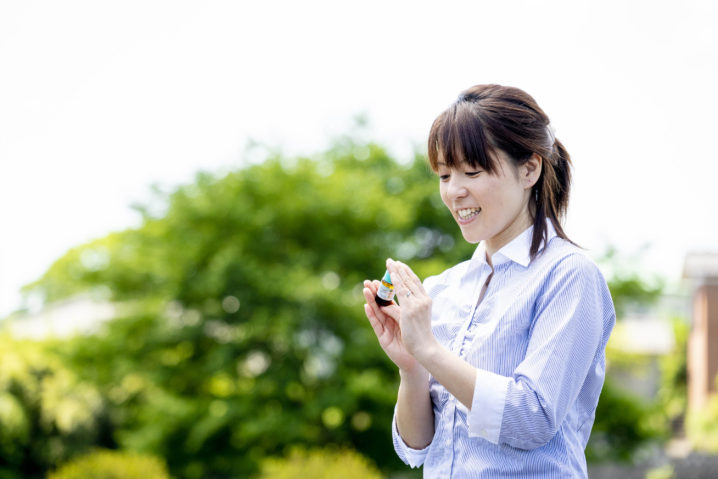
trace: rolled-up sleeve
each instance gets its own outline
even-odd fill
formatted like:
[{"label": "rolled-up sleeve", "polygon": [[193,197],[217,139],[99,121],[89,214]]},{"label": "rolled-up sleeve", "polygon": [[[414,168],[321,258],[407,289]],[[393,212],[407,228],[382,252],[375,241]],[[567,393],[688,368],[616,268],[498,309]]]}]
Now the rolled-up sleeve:
[{"label": "rolled-up sleeve", "polygon": [[480,437],[498,445],[501,428],[503,414],[510,378],[498,375],[478,368],[476,374],[476,380],[471,410],[467,418],[470,437]]},{"label": "rolled-up sleeve", "polygon": [[420,450],[412,448],[404,442],[399,433],[396,421],[396,410],[395,408],[392,424],[392,432],[394,448],[399,458],[406,464],[414,468],[422,466],[431,445],[431,444]]},{"label": "rolled-up sleeve", "polygon": [[571,405],[575,402],[600,351],[606,325],[615,317],[612,304],[603,279],[595,265],[579,254],[566,257],[558,264],[546,282],[537,302],[533,321],[529,330],[530,337],[525,357],[509,378],[478,369],[473,401],[468,418],[470,435],[484,438],[493,443],[503,443],[520,449],[533,449],[544,445],[553,438],[563,422]]}]

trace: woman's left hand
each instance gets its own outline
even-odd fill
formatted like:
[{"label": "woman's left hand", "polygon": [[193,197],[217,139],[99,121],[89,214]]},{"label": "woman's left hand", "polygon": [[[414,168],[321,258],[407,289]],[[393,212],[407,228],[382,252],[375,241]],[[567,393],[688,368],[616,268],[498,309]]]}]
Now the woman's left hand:
[{"label": "woman's left hand", "polygon": [[388,259],[386,265],[391,277],[400,307],[401,313],[398,319],[404,344],[409,353],[419,360],[418,355],[428,351],[429,347],[433,346],[436,342],[431,329],[431,317],[432,301],[424,289],[421,281],[415,273],[404,263]]}]

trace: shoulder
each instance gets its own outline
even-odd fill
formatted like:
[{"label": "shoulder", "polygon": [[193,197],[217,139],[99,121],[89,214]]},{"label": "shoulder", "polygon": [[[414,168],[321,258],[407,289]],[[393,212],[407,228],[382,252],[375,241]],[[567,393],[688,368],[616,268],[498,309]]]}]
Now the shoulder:
[{"label": "shoulder", "polygon": [[537,256],[531,266],[542,272],[540,274],[543,278],[541,288],[545,291],[549,291],[575,294],[580,296],[593,295],[605,304],[612,304],[610,292],[606,281],[600,269],[593,259],[584,250],[568,241],[555,236],[550,242],[543,254]]},{"label": "shoulder", "polygon": [[537,266],[544,262],[544,272],[542,280],[536,283],[539,290],[536,303],[537,311],[552,315],[564,316],[576,319],[584,331],[592,331],[597,337],[602,334],[604,347],[615,322],[615,309],[608,285],[599,267],[584,250],[561,238],[553,238],[548,247],[544,258],[537,257]]},{"label": "shoulder", "polygon": [[546,248],[541,254],[535,258],[536,267],[548,270],[553,275],[579,274],[588,276],[600,281],[605,282],[602,274],[598,266],[595,262],[583,249],[564,239],[559,237],[553,237]]}]

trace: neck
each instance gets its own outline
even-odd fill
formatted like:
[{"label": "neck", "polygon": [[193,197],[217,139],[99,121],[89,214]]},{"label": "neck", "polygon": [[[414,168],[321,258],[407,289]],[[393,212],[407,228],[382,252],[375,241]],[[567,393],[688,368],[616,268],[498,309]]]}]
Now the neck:
[{"label": "neck", "polygon": [[522,233],[533,224],[527,209],[501,232],[492,238],[485,240],[485,248],[488,264],[492,265],[490,257]]}]

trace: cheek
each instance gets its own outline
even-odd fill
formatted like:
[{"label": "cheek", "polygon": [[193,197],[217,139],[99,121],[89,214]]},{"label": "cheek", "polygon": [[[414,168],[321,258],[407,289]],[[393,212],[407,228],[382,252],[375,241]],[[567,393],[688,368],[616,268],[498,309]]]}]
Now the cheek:
[{"label": "cheek", "polygon": [[446,189],[443,183],[440,183],[439,193],[442,201],[445,206],[450,209],[450,207],[448,201]]},{"label": "cheek", "polygon": [[501,197],[499,208],[503,213],[507,217],[512,217],[515,215],[520,213],[524,208],[524,203],[522,195],[513,193],[515,194],[508,194]]}]

